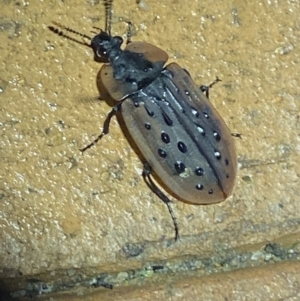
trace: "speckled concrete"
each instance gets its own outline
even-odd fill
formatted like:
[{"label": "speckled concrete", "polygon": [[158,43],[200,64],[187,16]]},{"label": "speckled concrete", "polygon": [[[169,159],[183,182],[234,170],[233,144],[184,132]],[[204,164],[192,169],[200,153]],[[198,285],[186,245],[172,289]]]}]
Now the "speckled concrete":
[{"label": "speckled concrete", "polygon": [[[99,101],[95,81],[100,65],[94,62],[90,49],[57,36],[46,28],[54,20],[89,35],[93,26],[104,26],[104,7],[96,1],[34,1],[2,1],[0,16],[0,123],[1,127],[0,156],[0,280],[10,279],[11,290],[22,289],[25,279],[36,278],[46,281],[73,270],[90,276],[102,273],[118,273],[158,262],[167,264],[183,257],[199,256],[204,258],[237,250],[252,252],[269,242],[286,240],[285,247],[292,250],[299,243],[300,201],[299,123],[300,83],[299,75],[300,3],[296,1],[279,2],[269,1],[247,3],[243,1],[147,1],[149,11],[140,10],[135,0],[114,1],[115,15],[132,19],[136,28],[135,40],[143,40],[156,45],[167,51],[171,61],[175,61],[187,69],[198,84],[208,84],[218,75],[222,80],[211,92],[211,99],[233,132],[242,133],[242,139],[236,139],[239,167],[237,182],[232,196],[222,204],[207,206],[193,206],[174,200],[173,208],[180,224],[181,241],[171,245],[174,234],[172,221],[165,206],[147,187],[141,178],[142,164],[116,121],[112,122],[110,134],[82,155],[79,150],[99,134],[106,116],[111,108],[105,101]],[[113,27],[114,33],[124,34],[126,29],[122,23]]]}]

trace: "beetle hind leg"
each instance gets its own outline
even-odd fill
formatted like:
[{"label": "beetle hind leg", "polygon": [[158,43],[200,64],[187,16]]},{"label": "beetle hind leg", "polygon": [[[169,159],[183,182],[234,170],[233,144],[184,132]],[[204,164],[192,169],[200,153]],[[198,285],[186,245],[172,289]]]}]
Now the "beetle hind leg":
[{"label": "beetle hind leg", "polygon": [[176,217],[175,216],[172,208],[170,204],[171,202],[169,198],[161,191],[153,181],[151,175],[152,171],[151,167],[148,162],[145,162],[142,177],[143,175],[144,180],[153,193],[154,193],[167,205],[168,209],[173,221],[175,232],[175,240],[176,242],[179,238],[179,229]]}]

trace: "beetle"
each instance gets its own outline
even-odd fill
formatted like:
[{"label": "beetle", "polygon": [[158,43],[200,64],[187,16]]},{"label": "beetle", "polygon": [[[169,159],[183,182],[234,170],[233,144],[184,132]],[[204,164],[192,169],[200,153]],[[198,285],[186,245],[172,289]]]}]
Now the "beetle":
[{"label": "beetle", "polygon": [[[225,200],[232,193],[237,173],[237,160],[234,142],[231,134],[225,122],[209,100],[209,90],[216,82],[221,81],[217,78],[211,85],[198,87],[192,79],[189,73],[176,63],[166,64],[168,56],[165,51],[149,43],[137,41],[131,42],[131,34],[132,22],[126,21],[128,27],[126,47],[122,50],[123,38],[119,36],[111,36],[111,0],[106,3],[106,31],[101,31],[92,38],[55,22],[56,26],[90,40],[90,43],[78,42],[92,48],[95,61],[104,63],[97,76],[97,86],[117,102],[105,120],[102,132],[94,141],[80,150],[83,152],[90,148],[109,132],[109,125],[112,117],[120,112],[129,132],[145,159],[144,164],[143,177],[148,186],[167,206],[173,220],[175,231],[175,241],[179,238],[178,224],[170,204],[171,200],[157,185],[152,178],[153,171],[167,189],[181,200],[191,204],[214,204]],[[50,30],[71,40],[76,41],[55,27],[49,26]]]}]

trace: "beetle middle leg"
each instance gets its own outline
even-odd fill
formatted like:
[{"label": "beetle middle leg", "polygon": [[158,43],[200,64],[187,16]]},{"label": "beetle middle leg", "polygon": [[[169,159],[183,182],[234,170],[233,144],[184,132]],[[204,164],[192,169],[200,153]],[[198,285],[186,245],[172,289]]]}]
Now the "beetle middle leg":
[{"label": "beetle middle leg", "polygon": [[[209,100],[209,90],[212,86],[221,81],[223,81],[218,78],[217,76],[216,78],[212,83],[207,86],[204,85],[200,86],[200,90],[204,93],[204,91],[206,96]],[[240,133],[231,133],[232,136],[235,137],[242,139],[242,137]]]},{"label": "beetle middle leg", "polygon": [[[223,80],[220,80],[216,75],[216,78],[211,84],[207,85],[202,85],[198,88],[204,93],[204,91],[206,96],[209,100],[209,90],[212,86],[221,81]],[[190,78],[191,76],[188,70],[184,68],[182,69],[187,73]]]},{"label": "beetle middle leg", "polygon": [[82,153],[93,146],[104,136],[109,133],[109,128],[111,120],[112,117],[116,115],[119,110],[120,110],[122,103],[120,103],[114,107],[113,108],[109,113],[105,120],[103,125],[103,129],[99,136],[93,141],[83,148],[80,149],[80,150]]},{"label": "beetle middle leg", "polygon": [[209,100],[209,89],[217,83],[221,81],[223,81],[218,78],[217,76],[216,79],[210,84],[206,86],[207,85],[202,85],[201,84],[200,89],[204,94],[204,91],[206,96]]},{"label": "beetle middle leg", "polygon": [[179,229],[176,217],[175,216],[172,208],[170,205],[171,201],[170,200],[157,186],[153,181],[151,177],[152,169],[148,162],[145,162],[143,171],[142,175],[147,185],[151,190],[153,192],[167,205],[168,209],[173,221],[175,232],[175,240],[176,242],[179,238]]}]

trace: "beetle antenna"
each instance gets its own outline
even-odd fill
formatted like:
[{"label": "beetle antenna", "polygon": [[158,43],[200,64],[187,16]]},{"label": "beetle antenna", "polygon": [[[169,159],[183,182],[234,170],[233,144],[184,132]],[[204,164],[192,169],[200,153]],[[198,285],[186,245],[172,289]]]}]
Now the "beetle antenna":
[{"label": "beetle antenna", "polygon": [[92,40],[92,38],[75,30],[66,26],[63,25],[57,22],[53,21],[52,22],[53,24],[59,28],[60,28],[71,33],[73,33],[87,39]]},{"label": "beetle antenna", "polygon": [[[77,43],[81,44],[85,46],[91,47],[90,44],[83,41],[80,41],[64,33],[63,30],[65,30],[66,31],[77,35],[80,36],[85,39],[92,40],[91,37],[74,30],[73,29],[60,24],[60,23],[52,21],[54,22],[52,22],[56,27],[52,26],[48,26],[48,29],[60,36],[70,40]],[[62,30],[60,30],[61,28]]]},{"label": "beetle antenna", "polygon": [[106,20],[105,31],[110,35],[111,35],[111,31],[112,17],[112,0],[106,0],[104,4],[105,6],[105,10],[106,14],[105,12]]}]

